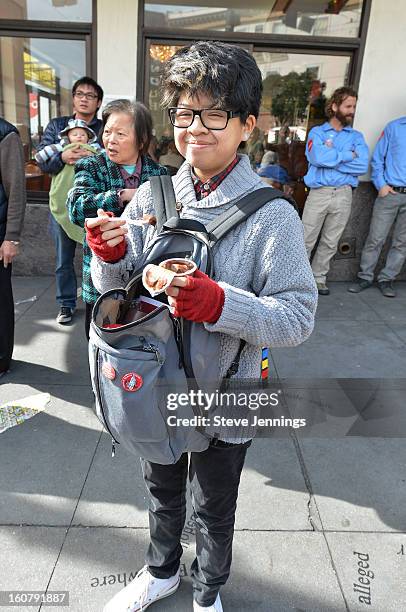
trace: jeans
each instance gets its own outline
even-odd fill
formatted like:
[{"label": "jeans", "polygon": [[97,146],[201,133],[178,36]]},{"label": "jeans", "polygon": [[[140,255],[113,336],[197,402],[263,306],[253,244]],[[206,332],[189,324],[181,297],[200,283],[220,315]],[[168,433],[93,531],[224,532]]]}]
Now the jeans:
[{"label": "jeans", "polygon": [[311,264],[314,277],[317,283],[325,283],[331,260],[336,253],[339,241],[343,233],[351,213],[352,195],[352,188],[348,185],[340,187],[323,187],[316,189],[311,189],[305,205],[302,220],[304,227],[304,236],[307,253],[309,257],[320,233],[320,239]]},{"label": "jeans", "polygon": [[9,370],[14,344],[14,306],[11,279],[12,265],[10,264],[5,268],[2,261],[0,261],[0,347],[0,373]]},{"label": "jeans", "polygon": [[370,281],[374,280],[374,271],[380,254],[393,223],[395,222],[391,245],[386,258],[386,263],[383,269],[378,274],[378,282],[394,280],[401,270],[406,258],[406,194],[390,193],[384,197],[377,197],[373,209],[372,217],[368,236],[362,251],[360,266],[359,278]]},{"label": "jeans", "polygon": [[56,299],[60,306],[75,308],[77,297],[77,281],[74,266],[74,259],[76,246],[76,242],[70,239],[63,229],[56,221],[52,215],[50,217],[51,228],[56,248]]},{"label": "jeans", "polygon": [[146,556],[146,560],[150,573],[157,578],[167,578],[174,575],[179,567],[182,554],[181,538],[186,516],[186,481],[189,474],[192,497],[193,515],[196,525],[196,557],[192,564],[191,570],[194,599],[202,606],[209,606],[213,604],[221,586],[225,584],[230,573],[236,504],[241,473],[247,450],[251,443],[234,445],[220,441],[217,445],[211,444],[206,451],[190,454],[190,463],[188,467],[188,454],[184,453],[176,464],[168,465],[160,465],[141,459],[141,464],[146,485],[149,492],[149,510],[150,544]]}]

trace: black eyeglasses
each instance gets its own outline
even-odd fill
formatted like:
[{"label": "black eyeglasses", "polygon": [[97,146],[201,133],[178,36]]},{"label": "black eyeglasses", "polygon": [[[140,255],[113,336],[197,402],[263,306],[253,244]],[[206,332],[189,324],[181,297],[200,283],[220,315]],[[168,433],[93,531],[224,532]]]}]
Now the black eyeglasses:
[{"label": "black eyeglasses", "polygon": [[206,109],[196,110],[187,108],[175,107],[168,108],[169,119],[174,127],[183,128],[187,128],[191,126],[194,121],[196,115],[199,116],[201,123],[206,129],[215,130],[222,130],[226,128],[230,118],[240,117],[242,113],[229,110],[215,109]]},{"label": "black eyeglasses", "polygon": [[89,93],[81,91],[76,91],[74,94],[74,96],[80,99],[82,99],[84,98],[88,100],[93,100],[97,98],[98,98],[97,94]]}]

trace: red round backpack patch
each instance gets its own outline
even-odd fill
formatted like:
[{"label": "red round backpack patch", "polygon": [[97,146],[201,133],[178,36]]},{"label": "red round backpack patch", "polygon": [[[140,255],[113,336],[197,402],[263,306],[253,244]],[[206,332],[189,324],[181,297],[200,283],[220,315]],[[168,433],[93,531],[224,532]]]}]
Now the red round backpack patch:
[{"label": "red round backpack patch", "polygon": [[109,363],[105,362],[102,366],[102,372],[105,377],[110,380],[114,380],[116,376],[116,372],[113,366],[112,367]]},{"label": "red round backpack patch", "polygon": [[143,384],[143,380],[141,376],[134,372],[129,372],[122,377],[121,382],[122,386],[124,390],[130,392],[134,392],[141,388]]}]

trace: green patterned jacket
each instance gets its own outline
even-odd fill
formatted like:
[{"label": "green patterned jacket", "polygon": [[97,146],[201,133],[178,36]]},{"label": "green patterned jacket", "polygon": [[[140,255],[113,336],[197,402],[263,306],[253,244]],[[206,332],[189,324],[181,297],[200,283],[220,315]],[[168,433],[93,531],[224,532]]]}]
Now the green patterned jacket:
[{"label": "green patterned jacket", "polygon": [[[125,186],[118,164],[110,161],[105,152],[79,160],[75,165],[75,178],[74,185],[68,194],[67,207],[71,221],[83,228],[86,217],[97,217],[97,209],[101,208],[118,216],[123,212],[117,192]],[[99,295],[92,282],[90,270],[90,265],[92,254],[84,237],[83,253],[82,300],[94,305]],[[151,176],[168,174],[166,168],[156,163],[147,156],[142,156],[142,167],[140,184],[147,182]]]}]

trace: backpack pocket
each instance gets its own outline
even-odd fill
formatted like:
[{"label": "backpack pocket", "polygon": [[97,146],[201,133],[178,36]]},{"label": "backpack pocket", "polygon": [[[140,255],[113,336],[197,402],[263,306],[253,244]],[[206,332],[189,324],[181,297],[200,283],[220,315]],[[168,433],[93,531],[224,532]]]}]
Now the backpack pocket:
[{"label": "backpack pocket", "polygon": [[171,448],[167,422],[166,401],[163,368],[167,358],[169,330],[173,327],[168,309],[164,308],[136,323],[108,330],[99,328],[93,321],[90,329],[89,358],[93,391],[96,398],[96,414],[112,438],[132,452],[162,463],[171,463],[175,460]]},{"label": "backpack pocket", "polygon": [[[168,464],[175,463],[184,452],[206,450],[210,438],[202,432],[199,424],[186,424],[195,416],[193,404],[183,400],[190,389],[182,358],[182,334],[179,322],[171,314],[167,306],[143,296],[135,297],[132,293],[117,289],[107,292],[95,303],[90,330],[89,357],[92,385],[96,400],[96,414],[107,431],[115,441],[133,453],[155,463]],[[176,401],[182,395],[182,401]]]}]

